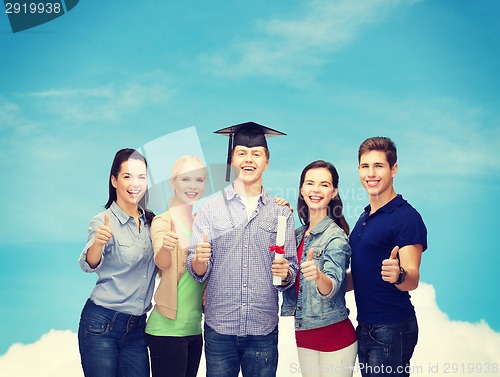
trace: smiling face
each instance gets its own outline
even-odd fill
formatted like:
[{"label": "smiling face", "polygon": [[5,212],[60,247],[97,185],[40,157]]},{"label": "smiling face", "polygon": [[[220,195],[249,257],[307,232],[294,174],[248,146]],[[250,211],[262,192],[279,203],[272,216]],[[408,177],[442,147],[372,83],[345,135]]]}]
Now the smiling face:
[{"label": "smiling face", "polygon": [[302,185],[300,189],[300,192],[308,208],[311,215],[315,212],[325,212],[325,216],[330,201],[337,195],[337,188],[334,187],[332,183],[332,176],[330,172],[327,168],[314,168],[307,171]]},{"label": "smiling face", "polygon": [[187,204],[192,205],[201,198],[205,188],[206,182],[206,170],[202,165],[195,161],[191,161],[187,160],[180,168],[176,175],[171,180],[171,186],[175,193],[175,198],[171,205],[176,205]]},{"label": "smiling face", "polygon": [[262,183],[262,174],[267,169],[269,162],[266,153],[266,148],[262,147],[256,147],[250,148],[238,145],[234,149],[232,156],[231,165],[234,171],[235,171],[236,179],[242,182],[246,186],[259,185],[259,191]]},{"label": "smiling face", "polygon": [[116,191],[117,197],[116,201],[119,207],[126,212],[130,214],[129,210],[133,210],[136,209],[140,200],[145,194],[147,187],[147,170],[146,165],[143,161],[135,159],[129,159],[121,164],[119,172],[116,176],[111,176],[111,182]]},{"label": "smiling face", "polygon": [[394,164],[391,169],[385,153],[386,152],[375,150],[363,153],[360,157],[358,170],[361,183],[368,193],[370,200],[376,200],[384,202],[390,201],[395,194],[393,187],[393,179],[397,172],[397,164]]}]

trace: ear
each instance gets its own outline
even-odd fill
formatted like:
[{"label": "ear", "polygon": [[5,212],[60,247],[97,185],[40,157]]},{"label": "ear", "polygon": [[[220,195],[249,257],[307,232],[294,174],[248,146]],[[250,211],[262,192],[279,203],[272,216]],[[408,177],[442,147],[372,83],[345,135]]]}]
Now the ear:
[{"label": "ear", "polygon": [[394,178],[395,177],[397,173],[398,167],[397,163],[395,164],[394,164],[391,170],[391,176]]},{"label": "ear", "polygon": [[331,198],[333,199],[337,196],[338,192],[338,188],[334,188],[334,191],[332,192],[332,196]]},{"label": "ear", "polygon": [[117,186],[117,179],[113,176],[111,176],[111,181],[112,185],[116,190]]}]

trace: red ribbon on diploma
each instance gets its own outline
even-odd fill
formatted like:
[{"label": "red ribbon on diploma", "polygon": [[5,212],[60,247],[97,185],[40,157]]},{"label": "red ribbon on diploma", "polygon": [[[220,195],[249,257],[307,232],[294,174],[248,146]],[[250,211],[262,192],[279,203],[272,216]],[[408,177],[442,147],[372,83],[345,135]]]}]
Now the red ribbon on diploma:
[{"label": "red ribbon on diploma", "polygon": [[285,254],[284,245],[280,246],[277,245],[273,245],[269,247],[270,251],[270,252],[274,252],[278,254]]}]

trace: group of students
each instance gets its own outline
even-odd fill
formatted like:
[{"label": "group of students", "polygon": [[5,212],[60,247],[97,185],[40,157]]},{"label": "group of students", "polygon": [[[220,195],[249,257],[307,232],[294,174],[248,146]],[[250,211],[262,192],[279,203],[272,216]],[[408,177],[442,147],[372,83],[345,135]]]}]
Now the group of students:
[{"label": "group of students", "polygon": [[[270,163],[266,135],[281,133],[249,121],[218,132],[229,136],[228,163],[235,175],[232,183],[204,203],[195,216],[192,207],[202,196],[208,175],[202,161],[192,156],[183,156],[174,163],[170,183],[174,193],[167,211],[157,216],[147,210],[147,164],[145,158],[132,148],[116,152],[109,178],[109,198],[104,211],[94,217],[89,226],[88,240],[79,258],[81,269],[98,274],[96,285],[82,311],[78,335],[82,367],[86,377],[131,376],[135,377],[160,376],[196,376],[204,346],[207,377],[276,376],[278,360],[278,291],[283,293],[281,316],[295,316],[295,337],[302,376],[352,376],[356,357],[363,376],[408,376],[410,361],[418,336],[418,325],[408,292],[418,286],[421,255],[427,247],[427,231],[419,213],[393,189],[393,180],[397,172],[396,145],[386,137],[369,138],[361,144],[358,154],[358,170],[361,183],[368,193],[369,202],[352,231],[344,217],[339,190],[339,176],[333,164],[322,160],[312,162],[302,170],[299,186],[300,191],[296,211],[302,225],[295,230],[291,208],[286,201],[272,198],[262,185],[263,174]],[[345,293],[353,288],[358,313],[356,330],[348,317]],[[160,278],[154,297],[155,305],[148,318],[157,274]],[[279,232],[284,245],[276,245]],[[283,255],[278,259],[270,249]]]}]

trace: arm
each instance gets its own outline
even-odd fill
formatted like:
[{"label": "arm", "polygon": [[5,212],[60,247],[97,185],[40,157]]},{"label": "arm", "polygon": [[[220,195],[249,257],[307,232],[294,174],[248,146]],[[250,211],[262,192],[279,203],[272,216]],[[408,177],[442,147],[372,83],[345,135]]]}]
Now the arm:
[{"label": "arm", "polygon": [[339,291],[346,274],[346,266],[351,253],[347,240],[340,237],[333,237],[323,251],[323,256],[324,261],[322,270],[317,267],[313,258],[314,252],[312,248],[309,251],[307,261],[302,264],[301,269],[306,280],[315,280],[319,293],[328,299],[335,295]]},{"label": "arm", "polygon": [[312,247],[308,252],[307,260],[301,264],[301,271],[305,279],[309,281],[315,281],[317,288],[321,295],[325,296],[329,294],[333,290],[334,284],[334,280],[324,274],[316,265],[313,259],[314,251]]},{"label": "arm", "polygon": [[202,205],[193,223],[192,232],[186,262],[186,267],[191,275],[193,276],[196,281],[201,282],[205,281],[210,271],[211,255],[211,245],[209,242],[209,222],[208,217],[206,214],[206,208]]},{"label": "arm", "polygon": [[99,264],[101,260],[104,247],[109,240],[112,236],[112,231],[109,225],[109,216],[106,212],[104,215],[104,223],[97,228],[95,232],[94,241],[87,251],[86,260],[91,269],[95,269]]},{"label": "arm", "polygon": [[423,249],[423,245],[418,244],[414,245],[409,245],[405,246],[400,249],[396,246],[392,251],[389,259],[384,260],[382,264],[382,279],[390,283],[394,284],[398,279],[400,271],[400,266],[403,267],[406,272],[406,277],[403,283],[395,285],[400,291],[410,291],[415,289],[418,287],[420,275],[419,271]]},{"label": "arm", "polygon": [[351,269],[346,272],[345,280],[346,278],[346,292],[348,292],[354,290],[352,275]]},{"label": "arm", "polygon": [[157,266],[162,270],[169,268],[172,264],[172,252],[174,252],[178,246],[178,237],[176,233],[171,230],[172,228],[171,222],[168,215],[161,215],[154,218],[151,227],[151,236],[154,253],[155,255],[154,259]]},{"label": "arm", "polygon": [[197,243],[196,248],[196,253],[192,261],[192,267],[198,276],[203,276],[207,271],[208,265],[211,255],[211,246],[209,240],[208,231],[204,229],[203,233],[203,237],[201,242]]}]

